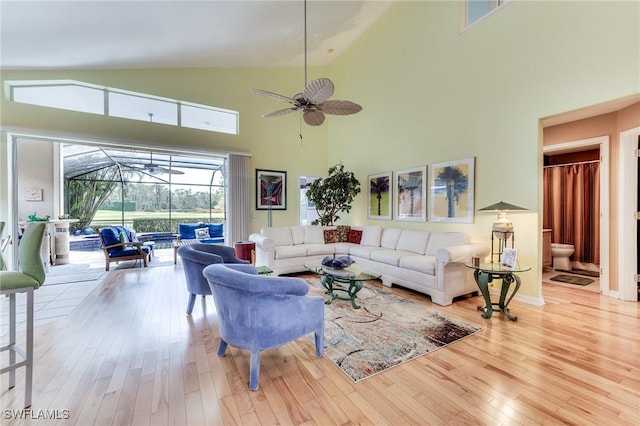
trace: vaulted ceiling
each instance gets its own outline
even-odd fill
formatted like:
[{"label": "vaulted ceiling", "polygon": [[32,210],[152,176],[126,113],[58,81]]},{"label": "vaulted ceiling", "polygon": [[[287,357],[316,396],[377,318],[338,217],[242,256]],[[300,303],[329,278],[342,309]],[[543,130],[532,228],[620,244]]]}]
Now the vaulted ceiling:
[{"label": "vaulted ceiling", "polygon": [[[304,0],[273,1],[269,0],[247,1],[160,1],[150,0],[128,1],[62,1],[0,0],[1,67],[7,69],[133,68],[251,67],[302,66],[304,62]],[[393,1],[331,1],[309,0],[307,6],[307,22],[309,65],[325,65],[339,55],[388,9]]]}]

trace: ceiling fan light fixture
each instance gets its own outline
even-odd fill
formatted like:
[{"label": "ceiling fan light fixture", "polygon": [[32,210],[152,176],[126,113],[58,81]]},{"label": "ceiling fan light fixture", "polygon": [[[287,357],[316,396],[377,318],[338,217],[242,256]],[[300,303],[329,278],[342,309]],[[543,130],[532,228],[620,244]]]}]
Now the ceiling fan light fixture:
[{"label": "ceiling fan light fixture", "polygon": [[290,97],[285,96],[259,89],[252,89],[253,92],[265,97],[289,103],[293,105],[292,107],[263,114],[265,118],[285,115],[297,111],[302,111],[303,119],[309,126],[317,126],[322,124],[325,120],[325,114],[338,115],[349,115],[354,114],[363,110],[361,106],[351,101],[333,100],[327,100],[333,95],[334,89],[334,84],[327,78],[321,78],[310,81],[307,81],[307,25],[306,0],[304,0],[304,62],[305,86],[303,92]]}]

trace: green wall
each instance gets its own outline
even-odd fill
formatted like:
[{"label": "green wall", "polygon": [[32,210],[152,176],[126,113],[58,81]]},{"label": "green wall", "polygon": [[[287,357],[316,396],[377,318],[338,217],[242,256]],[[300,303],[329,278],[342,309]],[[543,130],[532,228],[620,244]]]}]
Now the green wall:
[{"label": "green wall", "polygon": [[[348,99],[360,103],[365,109],[354,117],[329,117],[321,128],[304,126],[302,144],[299,138],[299,118],[296,114],[264,120],[259,115],[285,106],[250,93],[251,86],[293,96],[303,85],[302,69],[215,69],[48,71],[2,71],[2,79],[68,78],[227,108],[240,111],[240,135],[233,136],[88,115],[2,102],[2,126],[84,135],[98,139],[129,140],[139,144],[195,150],[245,152],[251,154],[251,167],[288,171],[288,211],[274,213],[274,226],[297,223],[297,175],[323,175],[329,165],[341,161],[365,183],[367,175],[475,156],[475,208],[482,207],[501,200],[531,209],[528,213],[510,214],[516,230],[521,262],[532,266],[532,271],[524,275],[520,295],[532,303],[541,303],[540,264],[541,217],[541,118],[640,93],[640,2],[571,2],[513,1],[501,10],[462,33],[459,28],[460,3],[455,1],[397,1],[386,14],[343,54],[325,69],[312,69],[308,78],[331,77],[337,87],[333,99]],[[350,216],[343,219],[342,223],[373,223],[434,231],[463,230],[470,233],[474,240],[490,243],[490,227],[495,215],[477,213],[473,224],[448,224],[428,222],[368,221],[366,189],[358,199]],[[251,228],[255,231],[266,224],[266,212],[251,211]]]},{"label": "green wall", "polygon": [[[480,208],[502,200],[528,208],[530,212],[509,214],[515,228],[520,263],[532,265],[532,271],[523,275],[521,294],[538,300],[541,296],[541,198],[542,164],[540,119],[553,115],[640,93],[640,2],[552,2],[515,0],[498,12],[463,32],[459,32],[460,3],[451,1],[435,2],[398,2],[329,68],[337,86],[348,92],[345,98],[357,100],[365,107],[362,113],[347,120],[332,122],[328,129],[329,162],[342,161],[359,176],[475,156],[475,207]],[[474,240],[490,242],[490,229],[494,214],[477,213],[473,224],[394,222],[401,226],[438,231],[463,229],[471,234]],[[366,222],[366,198],[360,197],[352,213],[351,222]]]}]

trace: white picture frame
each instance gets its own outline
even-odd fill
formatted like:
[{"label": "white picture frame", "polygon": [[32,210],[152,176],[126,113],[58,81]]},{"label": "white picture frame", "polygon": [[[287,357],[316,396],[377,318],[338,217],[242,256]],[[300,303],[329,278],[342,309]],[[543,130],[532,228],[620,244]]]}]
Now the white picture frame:
[{"label": "white picture frame", "polygon": [[426,199],[428,195],[426,191],[427,185],[427,166],[423,166],[398,170],[394,172],[395,219],[405,221],[426,221]]},{"label": "white picture frame", "polygon": [[512,248],[504,248],[501,257],[501,266],[508,269],[514,269],[517,264],[517,259],[518,249]]},{"label": "white picture frame", "polygon": [[475,156],[452,161],[432,164],[430,168],[430,221],[437,222],[474,223],[474,194]]}]

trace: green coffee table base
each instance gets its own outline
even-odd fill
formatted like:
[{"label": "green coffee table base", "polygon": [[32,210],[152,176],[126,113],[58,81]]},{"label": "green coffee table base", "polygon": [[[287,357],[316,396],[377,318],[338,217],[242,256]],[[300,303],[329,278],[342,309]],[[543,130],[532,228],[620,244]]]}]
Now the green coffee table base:
[{"label": "green coffee table base", "polygon": [[[354,309],[360,309],[360,306],[356,304],[357,293],[360,291],[363,285],[361,281],[347,278],[340,278],[328,275],[323,275],[321,279],[321,283],[326,290],[325,294],[329,295],[329,299],[325,301],[325,304],[331,304],[336,299],[350,301]],[[346,293],[347,296],[342,296],[335,293],[337,292]],[[348,285],[347,288],[340,284]]]}]

